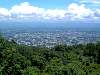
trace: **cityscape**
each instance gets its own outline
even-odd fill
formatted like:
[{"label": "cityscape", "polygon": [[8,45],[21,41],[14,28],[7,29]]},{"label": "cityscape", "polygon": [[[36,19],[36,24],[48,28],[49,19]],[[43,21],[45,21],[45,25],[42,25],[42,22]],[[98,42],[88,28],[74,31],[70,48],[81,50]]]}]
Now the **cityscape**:
[{"label": "cityscape", "polygon": [[55,46],[58,45],[62,44],[66,45],[70,45],[81,44],[94,43],[98,41],[100,41],[100,33],[98,32],[94,32],[82,31],[78,32],[80,31],[56,31],[54,32],[27,32],[19,33],[15,33],[9,34],[11,33],[5,33],[5,37],[10,40],[11,40],[13,39],[16,43],[30,46],[35,46],[46,47],[50,48]]}]

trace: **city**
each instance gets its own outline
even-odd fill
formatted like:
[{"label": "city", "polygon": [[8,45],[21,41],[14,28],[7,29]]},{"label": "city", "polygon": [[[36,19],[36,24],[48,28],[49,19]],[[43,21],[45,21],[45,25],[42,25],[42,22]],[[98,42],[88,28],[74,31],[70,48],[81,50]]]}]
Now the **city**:
[{"label": "city", "polygon": [[11,40],[13,39],[16,43],[25,45],[34,46],[46,47],[50,48],[55,46],[56,45],[64,44],[67,45],[81,44],[94,43],[98,41],[100,41],[100,33],[98,32],[88,32],[84,31],[84,32],[79,31],[81,32],[77,31],[72,32],[74,31],[56,31],[54,32],[30,32],[16,33],[11,34],[13,35],[6,33],[5,32],[6,36],[6,39],[7,37],[10,41]]}]

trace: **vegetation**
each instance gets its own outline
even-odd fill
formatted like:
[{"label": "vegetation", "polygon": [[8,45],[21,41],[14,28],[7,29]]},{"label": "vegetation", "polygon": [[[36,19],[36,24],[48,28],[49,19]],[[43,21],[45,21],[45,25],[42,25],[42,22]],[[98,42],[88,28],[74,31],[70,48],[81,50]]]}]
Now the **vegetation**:
[{"label": "vegetation", "polygon": [[15,40],[9,41],[1,37],[0,38],[0,75],[100,75],[100,42],[95,43],[97,44],[90,43],[86,45],[75,45],[71,46],[61,45],[55,46],[54,48],[50,49],[46,48],[34,47],[22,45],[15,44],[17,43],[13,41]]}]

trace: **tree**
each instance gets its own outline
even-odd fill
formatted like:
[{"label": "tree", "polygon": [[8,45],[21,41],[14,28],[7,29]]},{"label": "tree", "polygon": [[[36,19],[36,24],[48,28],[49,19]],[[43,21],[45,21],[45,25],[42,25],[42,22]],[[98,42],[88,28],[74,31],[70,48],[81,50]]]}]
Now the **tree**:
[{"label": "tree", "polygon": [[39,69],[35,67],[26,67],[28,68],[24,69],[22,75],[39,75]]}]

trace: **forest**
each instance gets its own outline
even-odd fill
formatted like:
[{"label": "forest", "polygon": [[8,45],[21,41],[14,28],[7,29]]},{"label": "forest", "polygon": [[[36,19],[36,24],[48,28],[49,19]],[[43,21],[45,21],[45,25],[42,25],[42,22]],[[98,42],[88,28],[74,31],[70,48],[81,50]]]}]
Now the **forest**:
[{"label": "forest", "polygon": [[0,75],[100,75],[100,42],[94,43],[89,43],[84,45],[82,44],[75,45],[71,46],[65,45],[58,45],[52,48],[33,47],[31,46],[21,45],[17,44],[14,40],[9,41],[1,36],[0,37]]}]

